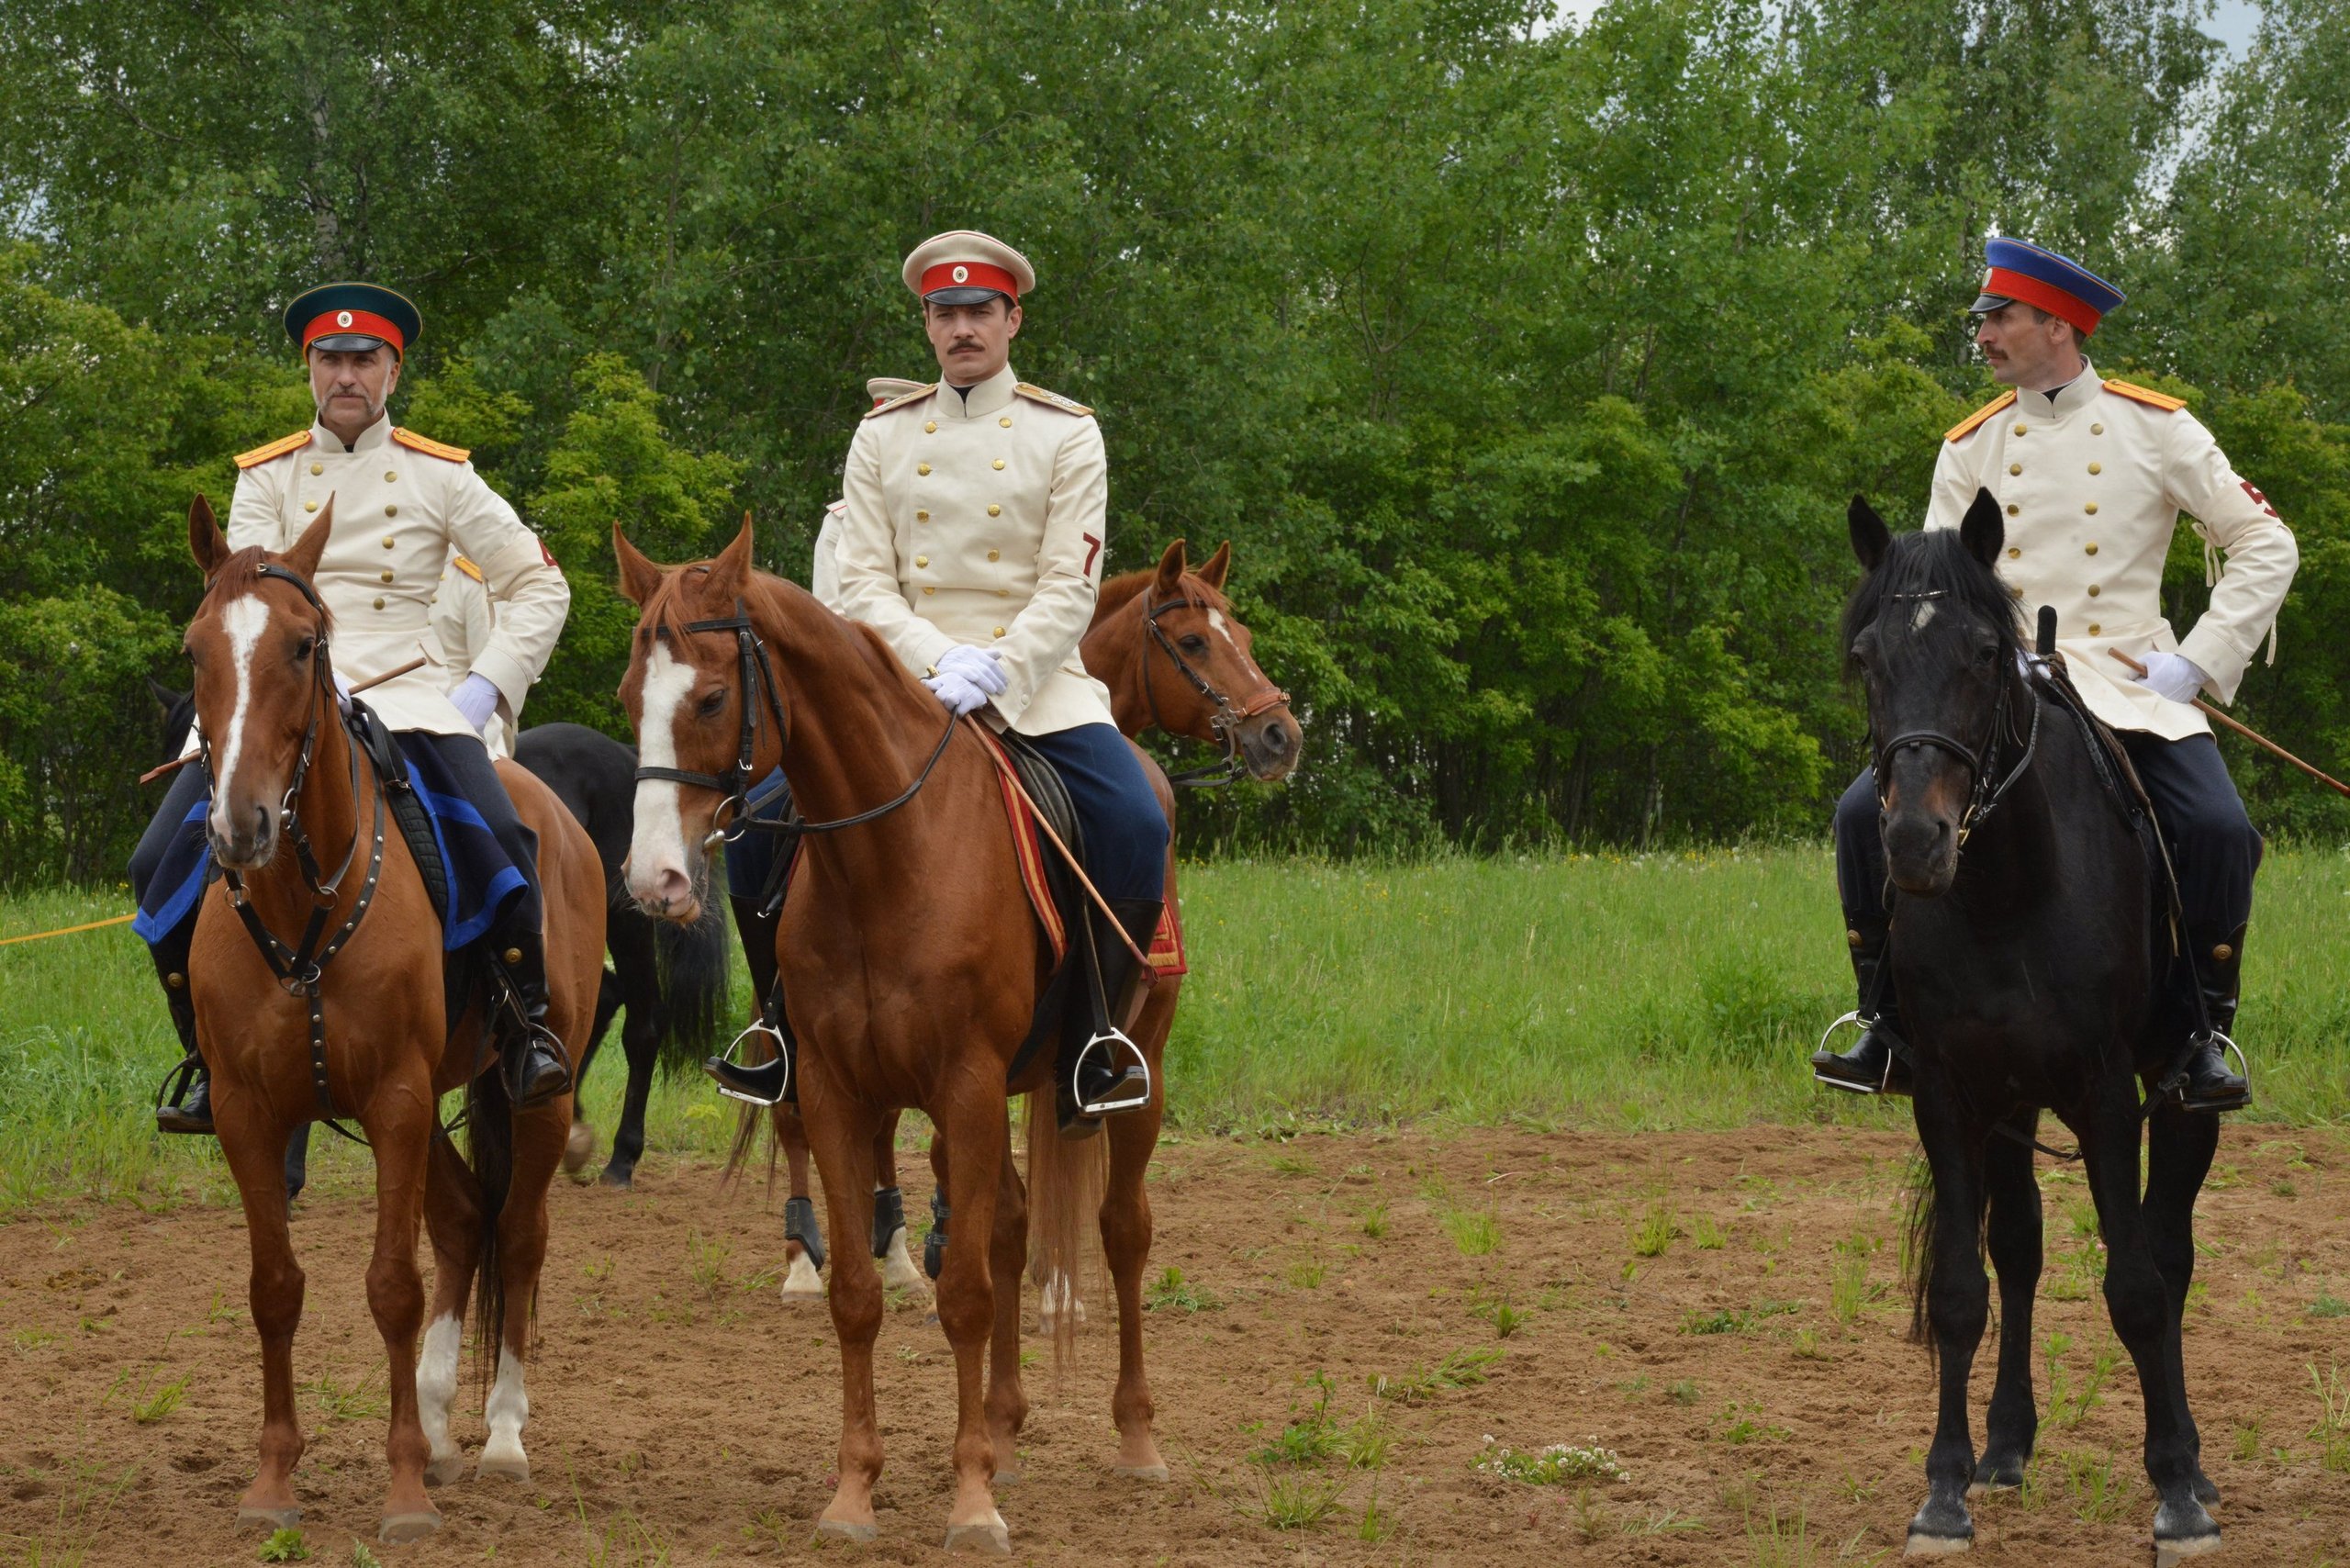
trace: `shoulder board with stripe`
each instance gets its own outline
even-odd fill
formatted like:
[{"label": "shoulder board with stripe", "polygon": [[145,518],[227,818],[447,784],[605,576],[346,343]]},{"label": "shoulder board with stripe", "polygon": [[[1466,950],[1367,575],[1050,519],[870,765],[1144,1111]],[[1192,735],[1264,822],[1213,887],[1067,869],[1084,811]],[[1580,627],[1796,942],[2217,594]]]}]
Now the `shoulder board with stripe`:
[{"label": "shoulder board with stripe", "polygon": [[870,409],[863,417],[868,419],[927,398],[937,390],[937,383],[924,385]]},{"label": "shoulder board with stripe", "polygon": [[486,584],[486,577],[482,568],[463,554],[453,555],[451,564],[456,570],[478,583]]},{"label": "shoulder board with stripe", "polygon": [[464,463],[469,459],[470,450],[436,442],[402,428],[395,427],[391,432],[391,439],[399,444],[425,454],[454,463]]},{"label": "shoulder board with stripe", "polygon": [[2187,407],[2186,400],[2122,381],[2108,379],[2102,384],[2106,391],[2137,401],[2165,412],[2177,411]]},{"label": "shoulder board with stripe", "polygon": [[1018,394],[1082,417],[1092,417],[1093,409],[1058,394],[1027,383],[1016,383],[1015,389]]},{"label": "shoulder board with stripe", "polygon": [[2010,388],[1999,397],[1974,412],[1947,432],[1945,440],[1953,442],[1963,440],[1987,420],[2015,402],[2018,394]]},{"label": "shoulder board with stripe", "polygon": [[250,468],[302,449],[312,441],[312,432],[308,429],[237,455],[232,461],[241,469]]}]

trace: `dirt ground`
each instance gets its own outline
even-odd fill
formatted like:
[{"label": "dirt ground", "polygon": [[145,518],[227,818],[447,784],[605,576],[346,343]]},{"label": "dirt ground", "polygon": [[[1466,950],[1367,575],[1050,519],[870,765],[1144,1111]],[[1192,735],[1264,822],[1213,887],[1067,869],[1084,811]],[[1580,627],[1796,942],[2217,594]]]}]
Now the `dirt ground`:
[{"label": "dirt ground", "polygon": [[[1169,1484],[1131,1483],[1109,1473],[1114,1344],[1099,1309],[1058,1393],[1046,1341],[1035,1339],[1023,1480],[999,1495],[1019,1560],[1042,1563],[1829,1563],[1891,1558],[1918,1500],[1934,1399],[1927,1358],[1905,1340],[1898,1228],[1909,1139],[1886,1135],[1766,1128],[1736,1135],[1407,1134],[1262,1143],[1178,1138],[1160,1154],[1149,1348]],[[372,1546],[384,1479],[382,1353],[361,1294],[369,1205],[363,1198],[304,1199],[296,1229],[310,1287],[297,1366],[311,1442],[297,1481],[315,1562],[384,1562],[636,1563],[796,1560],[808,1555],[838,1435],[836,1361],[826,1312],[779,1296],[779,1209],[717,1193],[711,1170],[647,1162],[634,1193],[559,1184],[530,1383],[529,1484],[464,1482],[439,1490],[440,1534],[405,1549]],[[246,1249],[233,1211],[68,1208],[0,1228],[0,1560],[17,1564],[254,1562],[261,1535],[232,1527],[259,1428],[259,1358],[242,1310]],[[2188,1353],[2207,1468],[2223,1491],[2227,1561],[2315,1566],[2350,1553],[2350,1137],[2233,1126],[2199,1215],[2202,1249]],[[2152,1556],[2136,1381],[2105,1326],[2083,1186],[2042,1161],[2051,1262],[2040,1290],[2042,1441],[2033,1484],[1975,1507],[1978,1558],[2036,1564],[2128,1563]],[[898,1299],[883,1328],[877,1373],[889,1465],[879,1487],[882,1563],[934,1557],[948,1504],[952,1361],[921,1299]],[[1521,1482],[1479,1468],[1480,1456],[1558,1443],[1611,1450],[1623,1478]],[[907,1160],[909,1212],[926,1212],[927,1166]]]}]

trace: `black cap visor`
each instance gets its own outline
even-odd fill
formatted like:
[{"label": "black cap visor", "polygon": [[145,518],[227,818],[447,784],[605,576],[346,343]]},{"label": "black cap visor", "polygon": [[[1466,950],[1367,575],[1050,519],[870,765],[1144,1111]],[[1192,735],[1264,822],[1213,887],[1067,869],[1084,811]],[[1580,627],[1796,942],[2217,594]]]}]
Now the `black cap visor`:
[{"label": "black cap visor", "polygon": [[998,290],[982,286],[965,286],[946,287],[932,291],[923,297],[923,305],[960,306],[980,304],[991,299],[1003,298],[1009,303],[1009,297]]},{"label": "black cap visor", "polygon": [[[364,352],[374,348],[390,346],[387,340],[371,334],[352,333],[333,333],[315,338],[307,345],[308,349],[343,353]],[[397,350],[394,350],[395,358],[401,357]]]},{"label": "black cap visor", "polygon": [[1985,293],[1977,297],[1968,308],[1970,314],[1983,315],[1992,313],[2014,302],[2011,297]]}]

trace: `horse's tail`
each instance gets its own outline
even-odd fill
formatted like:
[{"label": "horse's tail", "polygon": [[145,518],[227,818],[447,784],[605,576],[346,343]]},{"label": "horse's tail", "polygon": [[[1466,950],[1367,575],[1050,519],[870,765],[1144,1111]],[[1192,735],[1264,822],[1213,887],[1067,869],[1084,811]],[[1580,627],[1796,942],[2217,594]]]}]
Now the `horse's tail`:
[{"label": "horse's tail", "polygon": [[1912,1317],[1908,1334],[1913,1343],[1924,1346],[1931,1358],[1937,1349],[1930,1320],[1930,1297],[1934,1287],[1939,1236],[1935,1184],[1930,1164],[1921,1155],[1912,1159],[1908,1178],[1912,1195],[1903,1234],[1903,1265],[1911,1291]]},{"label": "horse's tail", "polygon": [[1090,1241],[1098,1236],[1098,1217],[1106,1187],[1108,1137],[1102,1135],[1073,1143],[1058,1135],[1054,1092],[1049,1086],[1028,1092],[1025,1104],[1028,1146],[1029,1271],[1050,1305],[1056,1376],[1059,1374],[1073,1350],[1077,1325],[1075,1306],[1082,1295],[1091,1294],[1099,1306],[1105,1303],[1099,1249]]},{"label": "horse's tail", "polygon": [[661,1024],[658,1050],[664,1069],[674,1073],[698,1071],[702,1058],[713,1047],[730,1005],[729,968],[730,934],[722,900],[705,900],[702,916],[689,925],[665,920],[655,922],[655,945]]},{"label": "horse's tail", "polygon": [[465,1120],[468,1141],[468,1159],[476,1203],[476,1294],[477,1307],[476,1336],[479,1378],[485,1394],[497,1374],[507,1305],[499,1228],[512,1183],[514,1108],[508,1092],[502,1066],[494,1059],[466,1085]]}]

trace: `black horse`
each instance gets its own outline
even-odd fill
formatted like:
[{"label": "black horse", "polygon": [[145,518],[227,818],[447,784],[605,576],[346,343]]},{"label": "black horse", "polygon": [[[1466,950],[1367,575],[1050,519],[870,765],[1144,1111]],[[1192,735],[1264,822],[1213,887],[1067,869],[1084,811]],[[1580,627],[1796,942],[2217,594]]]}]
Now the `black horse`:
[{"label": "black horse", "polygon": [[[699,1066],[728,1006],[727,936],[723,916],[715,913],[691,928],[645,917],[626,894],[622,867],[632,834],[636,756],[633,749],[586,726],[554,722],[521,732],[516,759],[550,787],[585,826],[602,860],[608,885],[607,944],[612,965],[604,972],[591,1036],[578,1059],[575,1088],[583,1082],[615,1014],[625,1009],[621,1038],[629,1064],[629,1081],[620,1126],[601,1181],[627,1188],[643,1150],[644,1114],[656,1066],[675,1070]],[[192,695],[150,681],[150,689],[162,711],[162,747],[175,756],[194,720]],[[297,1126],[287,1148],[285,1172],[289,1200],[306,1185],[309,1128],[308,1122]],[[576,1171],[593,1152],[593,1134],[584,1120],[575,1121],[565,1169]]]},{"label": "black horse", "polygon": [[[615,1013],[626,1010],[620,1038],[628,1061],[628,1082],[621,1119],[601,1182],[628,1188],[643,1147],[645,1110],[656,1067],[697,1070],[729,1008],[726,924],[714,901],[704,918],[690,927],[646,917],[626,892],[624,867],[632,834],[637,757],[634,749],[587,726],[558,722],[524,730],[516,741],[515,759],[548,785],[584,825],[602,861],[608,883],[607,946],[613,963],[604,975],[591,1036],[579,1058],[576,1080],[582,1086]],[[583,1118],[575,1121],[565,1169],[576,1170],[592,1153],[593,1134]]]},{"label": "black horse", "polygon": [[[1865,685],[1893,899],[1891,971],[1916,1066],[1915,1117],[1930,1175],[1913,1219],[1918,1270],[1914,1328],[1939,1354],[1940,1415],[1926,1465],[1930,1494],[1908,1529],[1912,1555],[1964,1551],[1973,1538],[1968,1494],[2019,1485],[2036,1440],[2031,1319],[2042,1258],[2042,1219],[2031,1142],[2044,1107],[2077,1137],[2107,1249],[2106,1305],[2138,1372],[2146,1418],[2144,1465],[2159,1498],[2154,1529],[2161,1565],[2219,1547],[2183,1372],[2182,1316],[2194,1262],[2191,1210],[2218,1144],[2217,1117],[2187,1113],[2156,1089],[2184,1059],[2188,1024],[2165,998],[2172,957],[2158,852],[2134,782],[2056,667],[2024,665],[2017,606],[1992,569],[2005,542],[2001,510],[1980,491],[1960,528],[1893,537],[1864,500],[1852,503],[1849,531],[1866,576],[1844,613],[1847,669]],[[1980,1462],[1972,1449],[1967,1378],[1988,1316],[1985,1241],[1998,1272],[2002,1311],[1998,1371]],[[2149,1178],[2141,1195],[2139,1147],[2151,1128]]]}]

